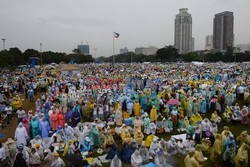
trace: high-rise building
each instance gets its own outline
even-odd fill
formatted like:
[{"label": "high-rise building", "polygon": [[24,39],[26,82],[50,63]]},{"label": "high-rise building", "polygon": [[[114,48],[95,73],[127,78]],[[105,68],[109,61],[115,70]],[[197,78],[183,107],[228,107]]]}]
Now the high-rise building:
[{"label": "high-rise building", "polygon": [[213,35],[208,35],[207,37],[206,35],[205,44],[205,50],[212,50],[213,48]]},{"label": "high-rise building", "polygon": [[89,53],[89,45],[78,45],[77,48],[81,54],[88,55],[89,55],[90,51]]},{"label": "high-rise building", "polygon": [[186,53],[192,51],[192,19],[191,14],[188,13],[188,9],[186,8],[183,8],[179,9],[179,11],[180,13],[176,15],[175,22],[175,48],[178,49],[179,53],[184,54],[182,53]]},{"label": "high-rise building", "polygon": [[120,49],[120,54],[128,53],[129,51],[127,47]]},{"label": "high-rise building", "polygon": [[213,31],[213,47],[214,51],[219,52],[225,52],[228,46],[229,47],[233,47],[234,45],[234,17],[233,12],[227,11],[221,13],[215,14],[214,20]]}]

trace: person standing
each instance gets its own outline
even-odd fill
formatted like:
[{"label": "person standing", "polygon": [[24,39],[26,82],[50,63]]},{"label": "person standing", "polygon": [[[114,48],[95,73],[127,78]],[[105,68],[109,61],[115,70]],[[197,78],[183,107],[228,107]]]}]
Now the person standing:
[{"label": "person standing", "polygon": [[12,108],[8,103],[7,106],[6,105],[5,110],[7,114],[7,125],[9,125],[11,120],[12,114]]},{"label": "person standing", "polygon": [[16,111],[18,119],[18,123],[20,123],[25,116],[26,114],[24,110],[22,108],[22,107]]}]

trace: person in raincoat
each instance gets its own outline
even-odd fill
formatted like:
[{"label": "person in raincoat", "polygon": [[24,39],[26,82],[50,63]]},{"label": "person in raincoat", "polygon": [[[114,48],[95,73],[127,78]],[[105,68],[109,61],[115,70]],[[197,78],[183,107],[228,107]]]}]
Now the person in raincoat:
[{"label": "person in raincoat", "polygon": [[157,111],[155,106],[154,105],[150,111],[150,120],[151,122],[156,121],[157,121]]},{"label": "person in raincoat", "polygon": [[242,111],[241,109],[242,122],[241,120],[242,124],[247,125],[248,125],[248,107],[244,106],[243,107]]},{"label": "person in raincoat", "polygon": [[115,156],[112,160],[110,166],[111,167],[122,167],[122,163],[120,159],[119,159],[117,155],[115,155]]},{"label": "person in raincoat", "polygon": [[56,110],[53,110],[53,111],[50,117],[51,117],[51,127],[53,131],[56,131],[58,126],[58,113],[57,115]]},{"label": "person in raincoat", "polygon": [[200,107],[200,111],[202,115],[205,115],[207,110],[207,104],[205,99],[203,97]]},{"label": "person in raincoat", "polygon": [[84,152],[91,152],[93,149],[93,145],[92,145],[89,137],[85,137],[85,139],[84,139],[82,144],[81,145],[81,151]]},{"label": "person in raincoat", "polygon": [[235,167],[248,167],[249,163],[248,161],[249,155],[249,146],[247,144],[243,143],[240,148],[239,148],[236,156],[235,157]]},{"label": "person in raincoat", "polygon": [[211,116],[211,119],[210,120],[217,124],[219,124],[221,121],[221,116],[220,118],[215,110]]},{"label": "person in raincoat", "polygon": [[194,128],[191,123],[187,126],[186,131],[186,138],[189,139],[193,139],[193,136],[195,132]]},{"label": "person in raincoat", "polygon": [[149,162],[149,152],[147,148],[145,146],[145,142],[143,141],[139,150],[139,152],[142,158],[142,163],[146,163]]},{"label": "person in raincoat", "polygon": [[121,109],[119,109],[115,112],[115,117],[117,127],[118,126],[122,125],[123,115]]},{"label": "person in raincoat", "polygon": [[140,167],[142,164],[142,158],[139,151],[137,150],[135,150],[131,157],[131,167]]},{"label": "person in raincoat", "polygon": [[121,133],[122,144],[123,143],[128,143],[128,145],[131,141],[131,136],[128,130],[125,130],[125,131]]},{"label": "person in raincoat", "polygon": [[192,115],[193,111],[193,102],[192,98],[189,98],[188,100],[188,104],[187,115],[189,119]]},{"label": "person in raincoat", "polygon": [[44,138],[49,136],[50,127],[48,122],[44,117],[41,122],[40,120],[39,127],[40,135],[43,139]]},{"label": "person in raincoat", "polygon": [[22,123],[19,123],[17,129],[16,127],[15,136],[16,144],[17,146],[24,145],[24,147],[27,143],[28,135],[26,130]]},{"label": "person in raincoat", "polygon": [[32,139],[36,137],[38,134],[39,136],[39,124],[37,120],[37,118],[38,117],[34,116],[33,115],[32,120],[30,123],[30,138]]},{"label": "person in raincoat", "polygon": [[134,104],[133,108],[134,112],[135,117],[136,116],[139,116],[140,114],[141,107],[139,101],[137,100]]},{"label": "person in raincoat", "polygon": [[143,114],[145,115],[143,121],[144,129],[144,133],[148,135],[149,133],[150,135],[150,120],[147,113]]},{"label": "person in raincoat", "polygon": [[127,164],[131,162],[131,157],[134,151],[129,144],[125,142],[122,147],[119,157],[120,157],[121,161]]},{"label": "person in raincoat", "polygon": [[60,125],[63,129],[65,125],[65,118],[62,110],[60,110],[58,114],[58,125]]},{"label": "person in raincoat", "polygon": [[195,151],[193,150],[191,150],[187,156],[186,156],[184,160],[185,166],[186,167],[201,167],[201,165],[199,163],[195,158]]},{"label": "person in raincoat", "polygon": [[75,110],[76,111],[72,113],[72,126],[73,128],[77,126],[77,125],[81,120],[80,121],[80,116],[79,112]]},{"label": "person in raincoat", "polygon": [[94,147],[97,147],[101,145],[101,142],[99,134],[98,129],[95,123],[94,124],[93,122],[92,127],[89,133],[89,137],[91,141],[92,142]]},{"label": "person in raincoat", "polygon": [[143,141],[144,135],[140,130],[136,130],[138,131],[135,131],[134,135],[134,139],[135,139],[138,145],[141,145],[142,141]]},{"label": "person in raincoat", "polygon": [[110,160],[112,160],[115,156],[119,154],[119,151],[115,142],[111,147],[105,159]]},{"label": "person in raincoat", "polygon": [[165,131],[165,132],[170,133],[172,130],[173,132],[173,123],[171,117],[170,117],[166,120],[167,119],[163,118],[163,127]]},{"label": "person in raincoat", "polygon": [[222,149],[222,138],[221,134],[216,134],[215,137],[215,141],[212,148],[211,149],[210,159],[213,161],[218,161],[221,155],[223,150]]}]

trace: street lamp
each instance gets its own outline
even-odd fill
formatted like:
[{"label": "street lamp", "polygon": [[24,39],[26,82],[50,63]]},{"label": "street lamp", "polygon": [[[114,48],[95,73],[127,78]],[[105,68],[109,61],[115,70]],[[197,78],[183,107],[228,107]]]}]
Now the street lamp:
[{"label": "street lamp", "polygon": [[5,50],[5,43],[6,39],[3,38],[2,40],[3,42],[3,50]]}]

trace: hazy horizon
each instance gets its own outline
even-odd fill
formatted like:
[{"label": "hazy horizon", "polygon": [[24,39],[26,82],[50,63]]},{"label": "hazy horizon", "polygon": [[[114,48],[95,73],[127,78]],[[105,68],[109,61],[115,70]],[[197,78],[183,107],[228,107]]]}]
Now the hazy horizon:
[{"label": "hazy horizon", "polygon": [[[94,48],[97,48],[97,56],[108,56],[112,55],[113,30],[121,35],[115,42],[115,53],[117,54],[121,48],[127,47],[131,52],[137,47],[143,47],[154,46],[160,48],[165,46],[174,44],[174,23],[175,15],[179,13],[179,8],[188,8],[188,12],[192,14],[193,24],[193,36],[195,39],[195,50],[199,50],[204,49],[205,43],[205,36],[213,34],[213,19],[215,14],[225,11],[230,11],[234,12],[234,24],[235,44],[239,44],[250,43],[250,23],[246,17],[249,16],[250,1],[244,0],[212,0],[208,1],[196,0],[128,0],[93,0],[89,1],[85,0],[76,0],[72,1],[64,0],[45,0],[41,1],[29,0],[12,0],[6,1],[2,0],[0,3],[0,19],[1,23],[0,30],[0,38],[6,38],[6,49],[13,47],[17,47],[23,51],[29,48],[39,50],[41,42],[43,45],[43,51],[49,51],[70,53],[79,44],[87,42],[90,46],[90,52],[94,57]],[[1,40],[0,50],[2,50],[2,42]]]}]

